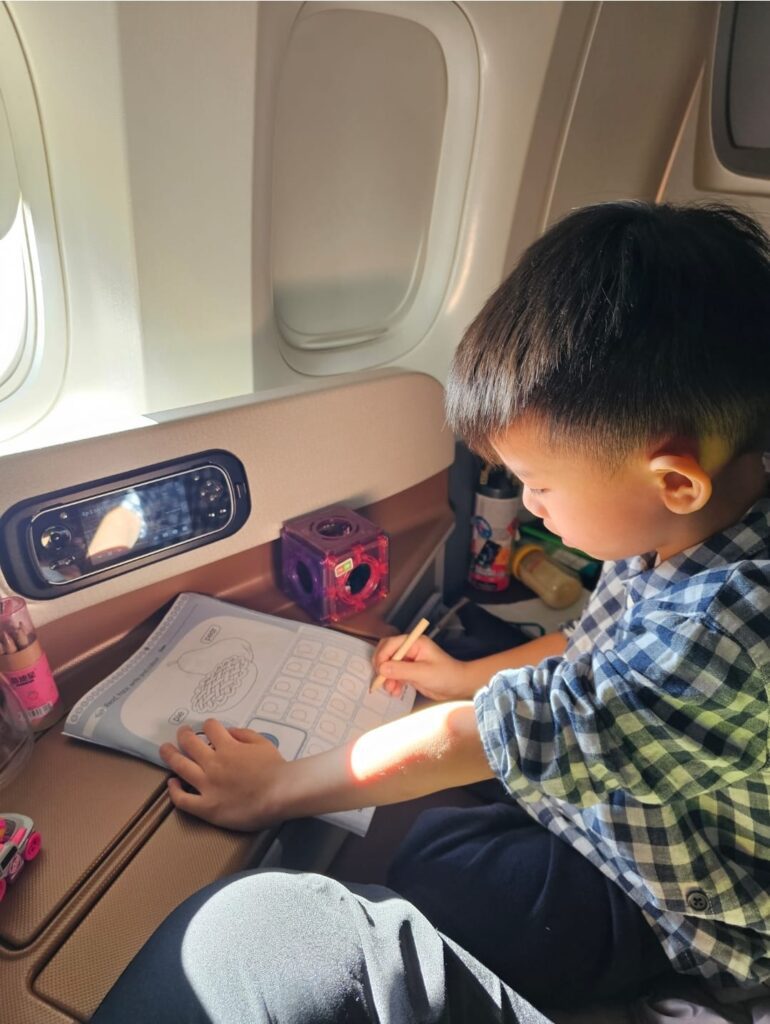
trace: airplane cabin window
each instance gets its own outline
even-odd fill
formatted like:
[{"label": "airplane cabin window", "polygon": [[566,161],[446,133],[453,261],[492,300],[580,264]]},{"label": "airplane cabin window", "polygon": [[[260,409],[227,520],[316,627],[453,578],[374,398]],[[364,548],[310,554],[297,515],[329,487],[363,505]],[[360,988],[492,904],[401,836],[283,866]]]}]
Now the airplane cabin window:
[{"label": "airplane cabin window", "polygon": [[7,394],[15,390],[26,375],[34,346],[35,328],[35,300],[24,215],[24,209],[15,165],[12,142],[4,107],[0,104],[0,389]]},{"label": "airplane cabin window", "polygon": [[[302,390],[331,384],[328,378],[388,366],[417,349],[437,322],[461,259],[466,218],[476,219],[471,188],[472,159],[483,122],[481,52],[468,14],[456,3],[324,2],[309,4],[0,5],[0,233],[0,307],[0,456],[179,419],[214,403],[223,408],[261,400],[287,387]],[[441,360],[430,359],[430,372],[441,376]]]},{"label": "airplane cabin window", "polygon": [[768,46],[770,42],[770,8],[764,3],[740,2],[722,4],[714,61],[714,73],[712,93],[712,127],[716,152],[721,163],[731,171],[757,178],[770,178],[770,110],[766,101],[770,84],[770,60]]},{"label": "airplane cabin window", "polygon": [[371,2],[364,4],[307,4],[293,26],[279,84],[273,181],[273,274],[275,314],[283,340],[282,353],[289,365],[304,373],[322,376],[386,363],[418,344],[439,309],[454,258],[475,126],[478,60],[471,27],[454,4],[394,4]]},{"label": "airplane cabin window", "polygon": [[5,6],[0,8],[0,400],[2,407],[0,442],[21,433],[47,412],[61,386],[66,352],[66,333],[61,272],[45,150],[37,105],[23,50]]}]

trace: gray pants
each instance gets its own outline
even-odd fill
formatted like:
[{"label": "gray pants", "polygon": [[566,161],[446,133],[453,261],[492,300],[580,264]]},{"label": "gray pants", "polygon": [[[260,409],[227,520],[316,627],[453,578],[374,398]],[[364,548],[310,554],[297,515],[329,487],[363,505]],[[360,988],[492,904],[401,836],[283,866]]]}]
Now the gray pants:
[{"label": "gray pants", "polygon": [[547,1024],[547,1019],[468,953],[437,931],[417,909],[388,888],[372,885],[347,886],[321,875],[281,871],[245,872],[210,886],[188,899],[162,924],[115,985],[93,1017],[92,1024],[354,1024],[410,1024],[414,1022]]}]

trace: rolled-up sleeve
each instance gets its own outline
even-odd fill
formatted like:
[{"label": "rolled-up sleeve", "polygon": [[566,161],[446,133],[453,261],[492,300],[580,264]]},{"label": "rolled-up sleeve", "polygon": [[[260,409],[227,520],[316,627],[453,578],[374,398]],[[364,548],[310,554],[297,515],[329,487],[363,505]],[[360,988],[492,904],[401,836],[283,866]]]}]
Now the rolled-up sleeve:
[{"label": "rolled-up sleeve", "polygon": [[651,614],[636,630],[617,637],[614,647],[582,654],[574,659],[550,658],[533,667],[501,671],[473,699],[480,733],[492,769],[513,795],[535,790],[579,807],[606,801],[611,793],[623,790],[641,802],[659,804],[727,787],[758,772],[766,766],[768,729],[767,668],[757,667],[743,648],[714,624],[700,619]]}]

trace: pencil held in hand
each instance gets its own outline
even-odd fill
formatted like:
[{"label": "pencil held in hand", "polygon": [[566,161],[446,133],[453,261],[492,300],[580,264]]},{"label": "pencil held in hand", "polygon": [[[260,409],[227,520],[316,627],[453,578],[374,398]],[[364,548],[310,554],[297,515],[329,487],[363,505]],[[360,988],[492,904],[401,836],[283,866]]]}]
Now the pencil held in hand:
[{"label": "pencil held in hand", "polygon": [[[422,618],[406,637],[395,653],[389,660],[392,661],[402,661],[414,643],[426,630],[430,624],[426,618]],[[386,677],[378,673],[368,688],[370,693],[380,689],[384,684]]]}]

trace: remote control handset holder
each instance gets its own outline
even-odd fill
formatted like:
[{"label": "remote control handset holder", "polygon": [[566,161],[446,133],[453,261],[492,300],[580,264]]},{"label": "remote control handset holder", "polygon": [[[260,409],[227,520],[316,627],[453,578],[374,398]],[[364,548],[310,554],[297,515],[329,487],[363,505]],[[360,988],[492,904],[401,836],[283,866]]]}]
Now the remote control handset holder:
[{"label": "remote control handset holder", "polygon": [[24,500],[10,508],[0,520],[0,563],[11,587],[28,598],[49,599],[231,535],[244,524],[251,509],[244,467],[234,455],[220,450],[213,450]]},{"label": "remote control handset holder", "polygon": [[387,533],[355,511],[344,506],[331,506],[315,512],[299,516],[285,522],[281,529],[281,580],[283,590],[316,620],[323,623],[337,622],[368,608],[387,596],[389,588],[389,542]]}]

